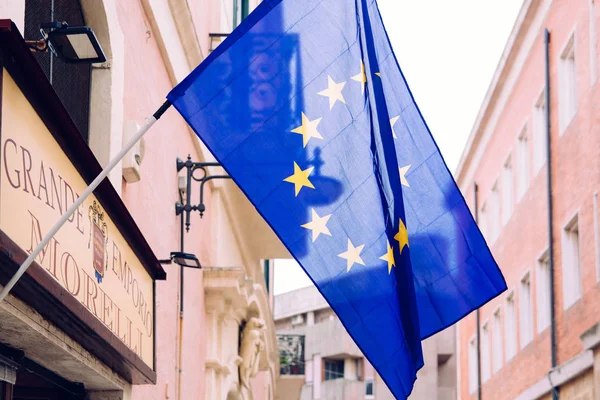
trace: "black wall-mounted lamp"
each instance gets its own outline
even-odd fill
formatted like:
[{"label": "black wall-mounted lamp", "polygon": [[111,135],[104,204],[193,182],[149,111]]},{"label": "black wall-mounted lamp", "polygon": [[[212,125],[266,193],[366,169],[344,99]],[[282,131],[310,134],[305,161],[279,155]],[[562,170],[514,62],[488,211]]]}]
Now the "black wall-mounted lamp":
[{"label": "black wall-mounted lamp", "polygon": [[[183,168],[187,168],[186,175],[186,196],[185,205],[178,201],[175,206],[176,215],[180,215],[185,212],[186,216],[185,220],[186,230],[189,232],[191,222],[190,215],[192,211],[199,211],[201,217],[202,217],[206,209],[204,202],[204,186],[208,181],[218,179],[231,179],[230,175],[208,175],[208,167],[222,167],[218,162],[192,162],[189,154],[186,161],[176,158],[176,164],[177,172],[180,172]],[[192,181],[200,182],[199,199],[199,204],[191,204]],[[195,176],[195,172],[199,170],[203,172],[201,177]]]},{"label": "black wall-mounted lamp", "polygon": [[191,268],[200,269],[202,268],[200,263],[197,257],[193,254],[181,252],[170,252],[170,259],[164,260],[158,260],[162,264],[168,264],[175,263],[183,267],[187,267]]},{"label": "black wall-mounted lamp", "polygon": [[[106,61],[105,55],[92,29],[86,26],[81,26],[71,27],[65,22],[56,22],[46,23],[41,25],[42,40],[25,41],[32,50],[43,52],[50,48],[51,52],[66,63],[77,64],[84,64],[101,63]],[[44,32],[48,29],[48,33]]]}]

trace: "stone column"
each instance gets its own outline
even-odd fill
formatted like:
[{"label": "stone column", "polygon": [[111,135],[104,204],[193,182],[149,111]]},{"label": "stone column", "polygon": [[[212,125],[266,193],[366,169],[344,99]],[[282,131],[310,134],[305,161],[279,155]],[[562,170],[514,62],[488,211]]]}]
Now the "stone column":
[{"label": "stone column", "polygon": [[247,294],[243,285],[244,277],[244,272],[242,268],[233,267],[229,268],[204,268],[204,281],[207,333],[206,344],[207,348],[206,371],[206,399],[222,399],[240,395],[240,389],[238,368],[242,360],[238,354],[239,344],[239,329],[241,321],[246,317],[248,305]]},{"label": "stone column", "polygon": [[305,383],[310,384],[312,384],[314,379],[313,374],[313,366],[312,359],[311,359],[302,360],[305,362]]},{"label": "stone column", "polygon": [[313,326],[315,322],[315,315],[314,311],[310,311],[308,312],[307,313],[307,326]]},{"label": "stone column", "polygon": [[322,364],[321,357],[318,353],[317,355],[313,355],[313,399],[317,400],[321,398],[321,391],[322,369]]},{"label": "stone column", "polygon": [[357,370],[356,359],[352,358],[348,358],[344,359],[344,379],[349,380],[353,380],[353,381],[357,380]]},{"label": "stone column", "polygon": [[221,320],[219,310],[216,309],[209,303],[206,308],[206,331],[207,335],[206,346],[206,352],[207,356],[205,373],[206,389],[206,394],[207,398],[221,398],[220,366],[221,354]]}]

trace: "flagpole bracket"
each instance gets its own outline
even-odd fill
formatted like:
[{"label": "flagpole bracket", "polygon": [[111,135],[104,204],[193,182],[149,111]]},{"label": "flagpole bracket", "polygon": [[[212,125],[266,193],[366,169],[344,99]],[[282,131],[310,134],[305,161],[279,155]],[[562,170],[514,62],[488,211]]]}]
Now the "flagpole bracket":
[{"label": "flagpole bracket", "polygon": [[[185,213],[185,219],[186,231],[189,231],[191,223],[191,211],[198,211],[202,219],[206,208],[204,201],[204,189],[207,182],[218,179],[232,179],[229,175],[225,174],[219,175],[209,175],[209,168],[214,167],[223,167],[217,162],[193,162],[189,154],[186,161],[177,158],[176,165],[177,172],[181,172],[185,167],[186,173],[185,200],[181,199],[184,203],[178,201],[175,205],[176,216]],[[193,205],[191,200],[192,192],[192,185],[199,182],[199,203]]]}]

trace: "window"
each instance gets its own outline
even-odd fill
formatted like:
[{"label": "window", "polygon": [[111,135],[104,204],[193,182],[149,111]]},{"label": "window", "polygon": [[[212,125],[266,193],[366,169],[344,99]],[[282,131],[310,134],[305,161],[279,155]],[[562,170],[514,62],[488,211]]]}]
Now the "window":
[{"label": "window", "polygon": [[516,154],[517,158],[516,177],[517,175],[517,202],[521,199],[527,190],[529,182],[529,145],[527,133],[527,126],[525,126],[518,137]]},{"label": "window", "polygon": [[490,234],[490,238],[493,243],[498,237],[500,232],[500,206],[498,186],[497,181],[493,186],[491,191],[490,200],[490,228],[489,226]]},{"label": "window", "polygon": [[574,35],[572,35],[568,41],[561,54],[559,62],[559,128],[560,135],[564,132],[575,115],[577,108],[577,98],[575,45]]},{"label": "window", "polygon": [[479,214],[478,223],[480,230],[486,240],[490,240],[489,233],[489,231],[487,221],[488,217],[487,212],[487,207],[485,203],[482,206]]},{"label": "window", "polygon": [[368,399],[373,399],[374,397],[374,383],[372,379],[370,379],[365,381],[365,398]]},{"label": "window", "polygon": [[492,324],[493,332],[492,331],[493,351],[492,358],[493,364],[493,372],[495,373],[499,371],[502,366],[502,343],[503,345],[502,331],[501,310],[497,309],[494,313],[493,318],[493,326]]},{"label": "window", "polygon": [[507,296],[506,304],[505,327],[506,353],[506,359],[509,360],[515,356],[517,348],[516,341],[516,327],[515,308],[514,291]]},{"label": "window", "polygon": [[537,328],[539,334],[546,329],[550,324],[550,314],[551,310],[550,297],[550,276],[548,254],[547,251],[537,260],[537,272],[536,270],[537,280],[536,290],[537,294]]},{"label": "window", "polygon": [[562,251],[563,255],[562,262],[563,288],[564,306],[565,310],[575,303],[581,296],[581,274],[580,259],[579,242],[578,217],[576,216],[565,226],[562,237]]},{"label": "window", "polygon": [[233,28],[237,27],[241,22],[244,19],[248,16],[249,12],[249,0],[233,0]]},{"label": "window", "polygon": [[[91,66],[84,64],[66,64],[53,56],[51,52],[32,52],[35,57],[82,136],[88,141],[89,125],[90,103]],[[65,21],[72,26],[86,25],[81,5],[79,0],[25,0],[25,21],[24,38],[36,40],[41,38],[40,33],[40,24],[55,21]]]},{"label": "window", "polygon": [[589,6],[589,39],[590,79],[590,85],[594,85],[596,81],[597,76],[596,69],[596,40],[595,17],[595,0],[588,0]]},{"label": "window", "polygon": [[502,208],[503,224],[506,224],[509,220],[512,214],[513,210],[513,180],[512,159],[510,155],[507,159],[504,164],[503,170],[502,183]]},{"label": "window", "polygon": [[519,320],[520,326],[520,343],[522,349],[533,340],[533,328],[532,323],[533,315],[532,310],[531,287],[530,273],[529,272],[521,279],[520,286]]},{"label": "window", "polygon": [[490,345],[489,328],[487,322],[482,325],[481,338],[481,370],[482,382],[486,382],[490,377]]},{"label": "window", "polygon": [[264,259],[262,263],[262,269],[265,282],[265,286],[267,294],[271,293],[270,292],[271,276],[270,272],[272,268],[271,267],[272,261],[268,259]]},{"label": "window", "polygon": [[474,336],[469,342],[468,352],[469,368],[469,385],[470,393],[474,393],[477,389],[478,385],[477,376],[478,372],[477,359],[477,346],[476,339]]},{"label": "window", "polygon": [[374,399],[374,370],[371,364],[365,359],[363,359],[363,363],[365,380],[365,399]]},{"label": "window", "polygon": [[546,100],[545,98],[546,94],[544,90],[540,95],[534,106],[533,119],[533,133],[534,147],[533,152],[534,174],[537,174],[546,161],[547,151],[547,141]]},{"label": "window", "polygon": [[325,368],[325,381],[330,380],[339,379],[344,377],[344,360],[324,360]]}]

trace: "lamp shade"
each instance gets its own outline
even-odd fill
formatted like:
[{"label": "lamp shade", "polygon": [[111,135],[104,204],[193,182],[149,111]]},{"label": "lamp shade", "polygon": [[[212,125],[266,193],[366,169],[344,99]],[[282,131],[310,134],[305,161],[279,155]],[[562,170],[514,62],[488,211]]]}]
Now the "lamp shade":
[{"label": "lamp shade", "polygon": [[82,64],[101,63],[106,61],[105,55],[92,29],[85,26],[75,27],[63,26],[60,28],[52,30],[48,33],[48,40],[56,55],[62,60],[67,63]]}]

